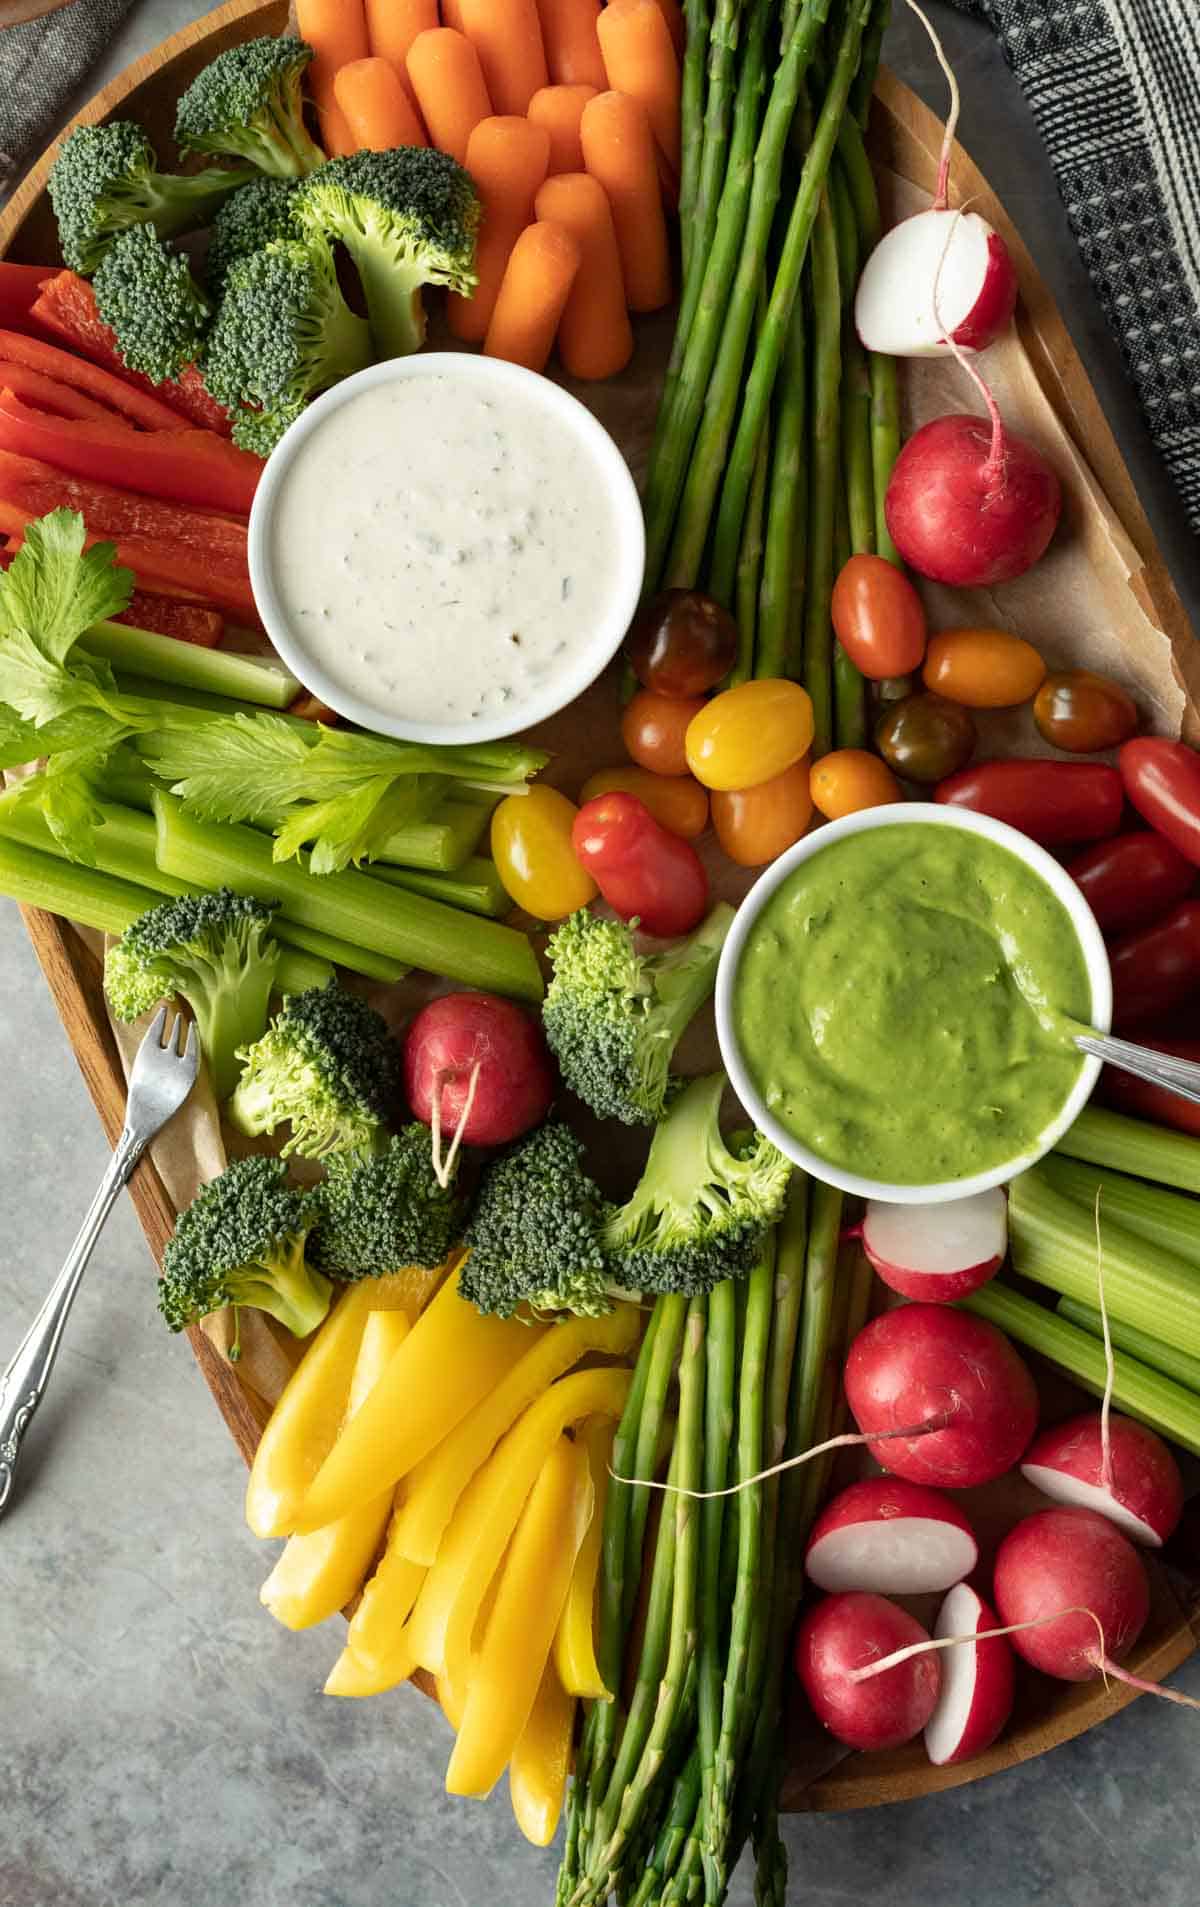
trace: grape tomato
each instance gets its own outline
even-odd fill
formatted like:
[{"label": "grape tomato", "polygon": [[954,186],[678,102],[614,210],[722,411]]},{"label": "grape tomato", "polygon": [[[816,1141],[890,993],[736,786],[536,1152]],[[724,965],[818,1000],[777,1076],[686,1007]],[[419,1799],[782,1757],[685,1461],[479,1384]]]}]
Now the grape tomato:
[{"label": "grape tomato", "polygon": [[690,722],[702,710],[710,706],[702,697],[676,698],[643,689],[635,693],[623,712],[621,720],[622,741],[632,761],[649,772],[665,776],[679,776],[687,773],[689,767],[685,739]]},{"label": "grape tomato", "polygon": [[1119,773],[1107,764],[1058,762],[1036,759],[993,760],[970,767],[940,783],[933,796],[938,802],[964,806],[1003,821],[1045,846],[1059,846],[1102,839],[1117,832],[1123,811],[1123,792]]},{"label": "grape tomato", "polygon": [[1001,629],[964,627],[939,632],[929,640],[922,677],[927,689],[970,708],[987,709],[1017,706],[1033,698],[1046,675],[1046,664],[1037,650],[1024,639]]},{"label": "grape tomato", "polygon": [[923,783],[939,781],[963,768],[973,754],[977,738],[973,721],[967,709],[936,694],[918,692],[890,705],[881,716],[875,731],[875,743],[888,766],[900,777]]},{"label": "grape tomato", "polygon": [[525,795],[505,797],[496,808],[491,825],[491,852],[502,883],[513,901],[536,919],[547,921],[560,920],[596,898],[597,884],[578,862],[572,843],[572,829],[579,810],[562,793],[546,784],[535,783]]},{"label": "grape tomato", "polygon": [[1089,847],[1067,864],[1067,870],[1076,882],[1092,910],[1102,931],[1107,935],[1153,924],[1191,891],[1196,879],[1196,870],[1188,860],[1162,836],[1148,829],[1123,833]]},{"label": "grape tomato", "polygon": [[1139,723],[1137,706],[1129,694],[1119,683],[1087,669],[1051,673],[1040,687],[1034,703],[1034,720],[1044,740],[1069,753],[1092,753],[1117,747],[1136,733]]},{"label": "grape tomato", "polygon": [[712,817],[719,844],[732,861],[743,867],[765,866],[802,838],[811,820],[813,804],[809,783],[809,763],[804,757],[772,779],[742,790],[713,792]]},{"label": "grape tomato", "polygon": [[812,701],[800,684],[779,678],[761,678],[742,683],[715,696],[694,715],[686,734],[687,765],[697,780],[713,791],[741,791],[776,777],[806,754],[814,737]]},{"label": "grape tomato", "polygon": [[[1200,1137],[1200,1105],[1169,1089],[1135,1077],[1117,1068],[1106,1066],[1102,1072],[1101,1091],[1106,1103],[1121,1112]],[[1139,1034],[1139,1043],[1159,1052],[1195,1063],[1200,1062],[1200,1041],[1181,1039],[1169,1040],[1151,1039]]]},{"label": "grape tomato", "polygon": [[1200,901],[1184,901],[1154,925],[1124,937],[1110,948],[1114,1003],[1114,1025],[1121,1030],[1178,1007],[1200,984]]},{"label": "grape tomato", "polygon": [[683,698],[701,695],[716,685],[732,669],[738,650],[738,628],[731,614],[714,599],[695,589],[671,588],[660,593],[638,611],[627,639],[626,651],[633,670],[643,685],[659,694]]},{"label": "grape tomato", "polygon": [[865,749],[845,748],[830,752],[812,767],[810,778],[811,797],[814,805],[823,816],[832,820],[867,808],[903,801],[903,792],[895,776],[883,760]]},{"label": "grape tomato", "polygon": [[852,556],[841,568],[832,592],[831,615],[834,630],[844,650],[864,676],[874,681],[907,674],[919,667],[925,651],[927,630],[925,611],[917,591],[901,570],[880,556],[863,553]]},{"label": "grape tomato", "polygon": [[1200,756],[1184,743],[1159,737],[1140,737],[1124,743],[1119,756],[1119,769],[1128,798],[1146,821],[1194,865],[1200,865]]},{"label": "grape tomato", "polygon": [[698,924],[708,909],[708,879],[694,847],[659,824],[641,801],[629,793],[619,791],[594,797],[579,810],[573,826],[573,847],[580,864],[593,876],[605,901],[625,920],[636,920],[647,934],[671,939],[688,933]]},{"label": "grape tomato", "polygon": [[690,775],[668,776],[656,774],[634,764],[622,764],[594,773],[579,792],[581,805],[602,794],[617,792],[628,793],[641,800],[659,824],[685,839],[696,839],[704,833],[709,821],[709,798],[706,790]]}]

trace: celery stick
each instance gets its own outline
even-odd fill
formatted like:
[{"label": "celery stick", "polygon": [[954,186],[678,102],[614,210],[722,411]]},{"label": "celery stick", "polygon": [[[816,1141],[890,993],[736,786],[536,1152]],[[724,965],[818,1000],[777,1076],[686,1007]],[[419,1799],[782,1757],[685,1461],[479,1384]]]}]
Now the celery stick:
[{"label": "celery stick", "polygon": [[173,637],[107,621],[95,624],[77,644],[82,652],[108,660],[114,667],[171,686],[192,687],[269,708],[285,709],[302,693],[302,684],[277,659],[247,655],[220,648],[211,649]]},{"label": "celery stick", "polygon": [[[1170,1377],[1200,1395],[1200,1358],[1166,1346],[1149,1334],[1125,1323],[1109,1319],[1109,1330],[1114,1345],[1154,1369]],[[1056,1310],[1060,1316],[1102,1341],[1103,1327],[1100,1311],[1094,1307],[1066,1297],[1059,1299]]]},{"label": "celery stick", "polygon": [[209,887],[227,884],[236,891],[278,900],[285,918],[463,983],[539,1003],[543,993],[542,975],[532,948],[524,933],[496,922],[467,916],[423,896],[391,888],[354,868],[316,878],[309,873],[306,855],[276,864],[269,838],[244,825],[204,823],[186,815],[179,800],[158,791],[152,799],[158,827],[157,862],[164,871]]},{"label": "celery stick", "polygon": [[396,867],[381,863],[372,864],[370,871],[377,877],[413,892],[423,894],[463,910],[499,920],[513,911],[514,903],[505,889],[493,862],[485,857],[476,856],[470,858],[452,874]]},{"label": "celery stick", "polygon": [[1102,1224],[1106,1218],[1200,1267],[1200,1204],[1186,1196],[1121,1174],[1095,1168],[1068,1158],[1050,1156],[1040,1162],[1039,1170],[1056,1190],[1093,1213],[1099,1187]]},{"label": "celery stick", "polygon": [[[1062,1370],[1087,1392],[1102,1397],[1105,1386],[1105,1358],[1102,1344],[1049,1309],[994,1280],[961,1302],[963,1307],[981,1316]],[[1118,1407],[1200,1456],[1200,1397],[1123,1352],[1114,1351],[1114,1399]]]},{"label": "celery stick", "polygon": [[153,895],[147,889],[98,870],[38,852],[20,842],[3,836],[0,840],[0,893],[24,905],[35,906],[101,932],[119,935],[164,893]]},{"label": "celery stick", "polygon": [[1075,1159],[1133,1174],[1140,1178],[1194,1192],[1200,1192],[1200,1139],[1107,1110],[1088,1106],[1055,1149]]},{"label": "celery stick", "polygon": [[[1106,1219],[1102,1204],[1100,1217],[1105,1302],[1110,1316],[1149,1331],[1188,1354],[1200,1354],[1200,1281],[1194,1268],[1177,1255]],[[1088,1209],[1057,1192],[1036,1168],[1017,1177],[1009,1188],[1009,1241],[1013,1266],[1024,1276],[1063,1295],[1096,1304],[1098,1296],[1098,1256],[1094,1216]]]},{"label": "celery stick", "polygon": [[306,718],[291,714],[287,709],[263,708],[244,699],[237,699],[199,687],[175,683],[170,685],[169,694],[164,694],[164,685],[150,678],[117,670],[114,676],[121,694],[153,704],[161,704],[165,713],[182,708],[199,711],[203,714],[221,715],[269,713],[291,724],[302,726],[306,730],[315,732],[316,725]]}]

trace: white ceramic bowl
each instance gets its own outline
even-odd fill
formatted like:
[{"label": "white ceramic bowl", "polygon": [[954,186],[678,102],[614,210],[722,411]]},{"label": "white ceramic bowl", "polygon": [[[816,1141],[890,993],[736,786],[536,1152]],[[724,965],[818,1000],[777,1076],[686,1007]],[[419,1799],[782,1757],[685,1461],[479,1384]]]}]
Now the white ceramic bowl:
[{"label": "white ceramic bowl", "polygon": [[[575,397],[548,379],[501,360],[462,352],[428,352],[378,363],[334,386],[309,406],[291,426],[271,454],[255,496],[249,521],[248,548],[250,578],[257,607],[274,648],[307,689],[348,721],[399,739],[447,745],[483,742],[513,735],[559,712],[591,686],[619,649],[639,601],[644,575],[644,523],[636,486],[621,452],[607,431]],[[490,718],[439,723],[406,718],[348,690],[306,649],[303,633],[286,616],[274,576],[273,521],[277,502],[295,460],[324,418],[364,391],[399,380],[439,376],[505,391],[540,409],[545,427],[565,435],[599,475],[612,501],[617,531],[609,596],[591,607],[595,619],[590,629],[582,623],[589,606],[572,607],[572,639],[568,656],[537,695]]]},{"label": "white ceramic bowl", "polygon": [[1004,1183],[1048,1152],[1081,1112],[1096,1082],[1101,1062],[1085,1057],[1076,1084],[1057,1115],[1028,1150],[995,1168],[959,1179],[928,1184],[891,1184],[837,1167],[807,1148],[779,1123],[767,1107],[743,1061],[735,1033],[732,1008],[735,977],[748,934],[764,904],[797,867],[845,836],[898,825],[950,827],[983,836],[1010,851],[1043,880],[1067,910],[1078,939],[1091,987],[1091,1027],[1107,1033],[1111,1022],[1112,982],[1106,949],[1096,920],[1075,882],[1045,850],[1006,824],[964,808],[930,803],[901,803],[862,811],[820,827],[778,858],[759,878],[741,905],[722,952],[715,991],[717,1029],[723,1060],[739,1100],[758,1126],[785,1154],[813,1177],[855,1195],[906,1204],[935,1203],[966,1196]]}]

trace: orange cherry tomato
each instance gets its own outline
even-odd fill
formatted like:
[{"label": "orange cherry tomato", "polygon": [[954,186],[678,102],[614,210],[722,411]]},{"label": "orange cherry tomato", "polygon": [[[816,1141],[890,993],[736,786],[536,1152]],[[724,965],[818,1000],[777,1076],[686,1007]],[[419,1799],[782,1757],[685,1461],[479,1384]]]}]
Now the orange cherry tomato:
[{"label": "orange cherry tomato", "polygon": [[879,757],[864,749],[846,748],[828,753],[812,767],[810,781],[812,803],[824,817],[834,819],[877,805],[885,805],[903,800],[903,792],[895,775]]},{"label": "orange cherry tomato", "polygon": [[507,796],[496,808],[491,825],[491,852],[503,886],[516,904],[538,920],[560,920],[596,898],[597,884],[577,861],[572,844],[572,829],[579,810],[565,795],[547,784],[535,783],[526,795]]},{"label": "orange cherry tomato", "polygon": [[840,570],[832,593],[831,614],[834,630],[845,651],[864,676],[877,681],[910,673],[920,666],[926,645],[927,627],[924,607],[914,587],[902,571],[881,557],[865,553],[853,555]]},{"label": "orange cherry tomato", "polygon": [[691,775],[665,776],[656,774],[636,765],[622,765],[593,773],[579,792],[580,806],[599,795],[614,792],[628,793],[641,800],[659,824],[686,839],[696,839],[705,832],[709,817],[708,794]]},{"label": "orange cherry tomato", "polygon": [[720,845],[729,858],[745,868],[767,865],[804,835],[811,819],[812,806],[807,755],[771,779],[742,790],[713,792],[712,799],[712,819]]},{"label": "orange cherry tomato", "polygon": [[703,697],[672,697],[643,688],[634,694],[622,714],[621,734],[624,745],[633,762],[652,773],[665,776],[679,776],[688,772],[685,738],[689,723],[707,704]]},{"label": "orange cherry tomato", "polygon": [[1016,706],[1033,698],[1046,675],[1046,664],[1032,644],[1004,630],[984,628],[954,628],[930,637],[923,672],[924,687],[952,701],[973,708],[998,708]]},{"label": "orange cherry tomato", "polygon": [[812,743],[814,728],[811,698],[799,684],[777,677],[746,681],[715,696],[694,715],[686,734],[686,765],[700,782],[713,791],[742,791],[775,778],[807,752]]}]

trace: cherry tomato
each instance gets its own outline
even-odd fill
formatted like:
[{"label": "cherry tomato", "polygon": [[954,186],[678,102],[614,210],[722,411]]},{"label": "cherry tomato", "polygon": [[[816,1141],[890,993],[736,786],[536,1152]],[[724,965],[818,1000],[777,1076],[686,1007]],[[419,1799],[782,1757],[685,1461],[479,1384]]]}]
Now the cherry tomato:
[{"label": "cherry tomato", "polygon": [[811,698],[799,684],[779,678],[763,678],[742,683],[717,695],[697,712],[688,727],[686,741],[687,765],[698,780],[712,790],[740,791],[775,778],[805,754],[811,745],[814,730]]},{"label": "cherry tomato", "polygon": [[637,920],[646,933],[667,939],[689,933],[703,917],[708,907],[708,879],[694,847],[659,824],[641,801],[629,793],[617,792],[594,797],[579,810],[571,835],[577,860],[595,879],[606,902],[625,920]]},{"label": "cherry tomato", "polygon": [[969,761],[976,745],[976,730],[971,716],[962,706],[930,693],[916,693],[890,705],[877,723],[875,743],[888,766],[900,777],[920,782],[935,782],[953,774]]},{"label": "cherry tomato", "polygon": [[1128,798],[1146,821],[1194,865],[1200,865],[1200,755],[1181,742],[1155,737],[1141,737],[1124,743],[1119,756],[1119,769]]},{"label": "cherry tomato", "polygon": [[804,836],[811,819],[813,805],[809,784],[809,764],[806,756],[778,775],[744,790],[713,792],[712,817],[718,839],[727,856],[742,867],[758,867],[770,862]]},{"label": "cherry tomato", "polygon": [[691,775],[667,776],[659,775],[635,765],[618,765],[592,775],[580,791],[581,805],[604,793],[625,792],[640,799],[660,824],[685,839],[696,839],[705,832],[709,818],[709,801],[707,793]]},{"label": "cherry tomato", "polygon": [[[1142,1080],[1111,1066],[1105,1066],[1101,1078],[1101,1091],[1106,1102],[1119,1111],[1200,1137],[1200,1106],[1167,1088]],[[1196,1063],[1200,1061],[1200,1041],[1179,1039],[1167,1041],[1139,1037],[1139,1042],[1156,1051]]]},{"label": "cherry tomato", "polygon": [[934,794],[938,802],[964,806],[1008,823],[1042,845],[1053,846],[1102,839],[1116,832],[1120,825],[1124,796],[1118,771],[1104,764],[1055,762],[1030,758],[982,762],[940,783]]},{"label": "cherry tomato", "polygon": [[1189,893],[1196,879],[1196,869],[1163,837],[1149,830],[1124,833],[1090,847],[1067,864],[1067,870],[1077,883],[1106,935],[1152,924]]},{"label": "cherry tomato", "polygon": [[1045,679],[1034,701],[1034,719],[1041,735],[1051,744],[1070,753],[1091,753],[1115,747],[1136,734],[1139,722],[1136,704],[1124,688],[1109,678],[1086,669],[1052,673]]},{"label": "cherry tomato", "polygon": [[903,801],[903,793],[895,775],[879,757],[864,749],[844,748],[827,754],[811,768],[810,786],[813,803],[820,813],[831,820],[863,809]]},{"label": "cherry tomato", "polygon": [[635,693],[623,712],[621,720],[622,740],[632,761],[644,769],[663,776],[678,776],[687,773],[689,765],[685,744],[685,738],[690,721],[709,704],[702,698],[675,698],[643,689]]},{"label": "cherry tomato", "polygon": [[1110,950],[1114,997],[1114,1025],[1125,1028],[1179,1005],[1200,983],[1200,901],[1184,901],[1153,926],[1122,938]]},{"label": "cherry tomato", "polygon": [[834,584],[831,603],[832,625],[843,648],[864,676],[875,681],[905,674],[918,668],[925,652],[927,629],[924,607],[914,587],[901,570],[878,555],[855,554],[843,566]]},{"label": "cherry tomato", "polygon": [[1046,664],[1036,649],[1024,639],[1000,629],[962,627],[939,632],[929,640],[922,677],[926,688],[968,707],[984,709],[1017,706],[1029,700],[1037,691],[1046,674]]},{"label": "cherry tomato", "polygon": [[555,788],[536,782],[526,795],[505,797],[494,812],[491,825],[491,850],[502,884],[515,903],[537,919],[551,921],[563,918],[596,898],[597,884],[578,862],[572,844],[572,828],[579,810]]},{"label": "cherry tomato", "polygon": [[685,698],[700,695],[715,686],[732,668],[738,649],[738,628],[731,614],[712,598],[697,590],[676,588],[663,591],[637,612],[625,648],[633,669],[645,687],[663,695]]}]

